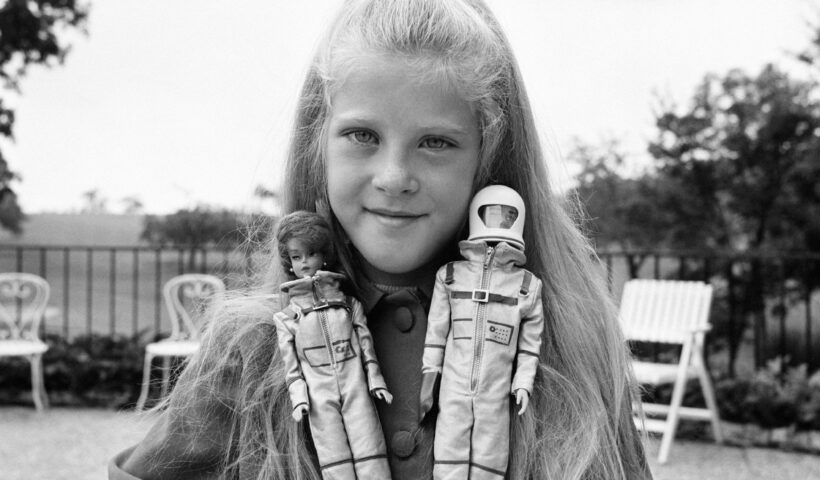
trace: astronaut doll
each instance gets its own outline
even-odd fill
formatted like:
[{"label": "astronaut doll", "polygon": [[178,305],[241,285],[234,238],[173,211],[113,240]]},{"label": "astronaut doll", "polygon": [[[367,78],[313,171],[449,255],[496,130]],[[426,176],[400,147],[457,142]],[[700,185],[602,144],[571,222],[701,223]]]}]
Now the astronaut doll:
[{"label": "astronaut doll", "polygon": [[283,265],[295,279],[281,285],[284,309],[275,315],[279,347],[286,371],[286,380],[293,409],[293,418],[299,422],[306,413],[317,453],[323,479],[378,480],[390,478],[385,442],[372,396],[390,403],[393,396],[388,392],[377,361],[372,340],[360,302],[343,294],[338,286],[345,276],[325,269],[334,259],[329,227],[322,217],[315,213],[300,211],[285,216],[280,222],[277,234],[279,255]]},{"label": "astronaut doll", "polygon": [[510,395],[515,396],[519,416],[527,409],[538,364],[544,322],[541,296],[542,282],[523,267],[526,261],[523,236],[525,205],[517,192],[505,186],[493,185],[480,190],[471,202],[469,215],[469,239],[458,243],[463,260],[449,263],[438,270],[428,320],[423,359],[420,410],[422,417],[431,409],[434,402],[434,386],[440,374],[439,406],[434,445],[434,479],[504,479],[507,470],[510,420]]}]

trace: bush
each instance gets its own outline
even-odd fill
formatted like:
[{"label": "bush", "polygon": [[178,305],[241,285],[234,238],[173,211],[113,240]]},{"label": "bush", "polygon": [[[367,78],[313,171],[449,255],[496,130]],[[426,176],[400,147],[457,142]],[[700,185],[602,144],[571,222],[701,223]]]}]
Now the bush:
[{"label": "bush", "polygon": [[778,358],[768,362],[766,367],[751,375],[719,381],[716,386],[720,416],[724,420],[741,423],[752,423],[766,429],[771,429],[793,425],[802,430],[820,430],[820,371],[809,378],[805,364],[783,370],[783,360]]},{"label": "bush", "polygon": [[[74,406],[100,406],[118,408],[135,403],[138,396],[141,383],[144,344],[139,337],[111,336],[94,334],[79,336],[70,340],[54,335],[47,335],[44,340],[50,345],[43,357],[44,382],[51,405]],[[30,363],[21,357],[11,357],[0,360],[0,404],[31,404]]]}]

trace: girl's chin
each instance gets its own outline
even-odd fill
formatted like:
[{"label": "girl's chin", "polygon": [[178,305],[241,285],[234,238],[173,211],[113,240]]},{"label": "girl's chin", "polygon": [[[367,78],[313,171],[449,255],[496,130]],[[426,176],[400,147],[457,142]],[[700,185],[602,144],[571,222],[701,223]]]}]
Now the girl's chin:
[{"label": "girl's chin", "polygon": [[424,265],[430,258],[419,255],[408,255],[408,246],[387,249],[381,248],[365,248],[359,251],[371,267],[381,272],[389,274],[403,274],[415,271]]}]

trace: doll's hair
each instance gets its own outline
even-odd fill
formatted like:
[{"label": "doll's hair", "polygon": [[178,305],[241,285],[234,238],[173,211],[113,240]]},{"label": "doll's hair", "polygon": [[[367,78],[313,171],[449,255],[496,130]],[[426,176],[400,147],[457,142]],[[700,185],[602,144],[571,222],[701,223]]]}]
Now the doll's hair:
[{"label": "doll's hair", "polygon": [[319,213],[300,210],[288,214],[282,217],[278,223],[276,231],[276,244],[281,266],[287,272],[292,266],[287,244],[291,239],[298,239],[308,251],[320,253],[326,263],[331,266],[335,264],[335,252],[330,228],[326,220]]},{"label": "doll's hair", "polygon": [[[363,56],[382,55],[417,65],[420,77],[445,78],[474,106],[482,134],[479,168],[473,182],[474,192],[490,183],[507,185],[520,193],[527,207],[524,239],[527,246],[527,268],[543,280],[546,321],[539,368],[528,410],[521,418],[513,414],[508,479],[630,479],[647,477],[641,441],[634,428],[631,410],[632,383],[629,371],[629,355],[594,251],[576,227],[572,217],[579,212],[572,203],[564,205],[550,191],[544,158],[520,73],[509,44],[494,16],[480,0],[347,0],[327,32],[308,71],[301,91],[288,157],[284,187],[284,211],[318,211],[330,220],[338,261],[350,278],[355,264],[348,239],[328,205],[324,147],[327,122],[335,90]],[[300,447],[311,443],[303,425],[290,420],[290,407],[271,317],[280,306],[270,294],[285,277],[279,262],[269,262],[270,268],[261,274],[254,291],[212,310],[211,327],[200,350],[182,376],[170,401],[170,413],[183,417],[203,392],[223,392],[228,377],[233,400],[226,402],[232,431],[224,435],[228,479],[241,468],[244,476],[261,479],[280,478],[320,479],[310,450]]]}]

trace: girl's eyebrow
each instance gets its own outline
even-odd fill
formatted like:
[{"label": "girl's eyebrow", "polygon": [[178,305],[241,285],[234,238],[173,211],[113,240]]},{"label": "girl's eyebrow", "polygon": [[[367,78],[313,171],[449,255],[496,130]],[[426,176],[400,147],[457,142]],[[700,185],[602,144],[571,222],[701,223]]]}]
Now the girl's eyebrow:
[{"label": "girl's eyebrow", "polygon": [[[462,136],[466,136],[470,134],[470,128],[462,125],[457,122],[452,122],[445,119],[427,123],[415,127],[416,131],[428,132],[432,132],[443,135]],[[377,119],[371,118],[366,115],[362,115],[358,114],[339,114],[334,116],[337,122],[347,125],[363,124],[368,125],[376,124],[380,123]]]}]

